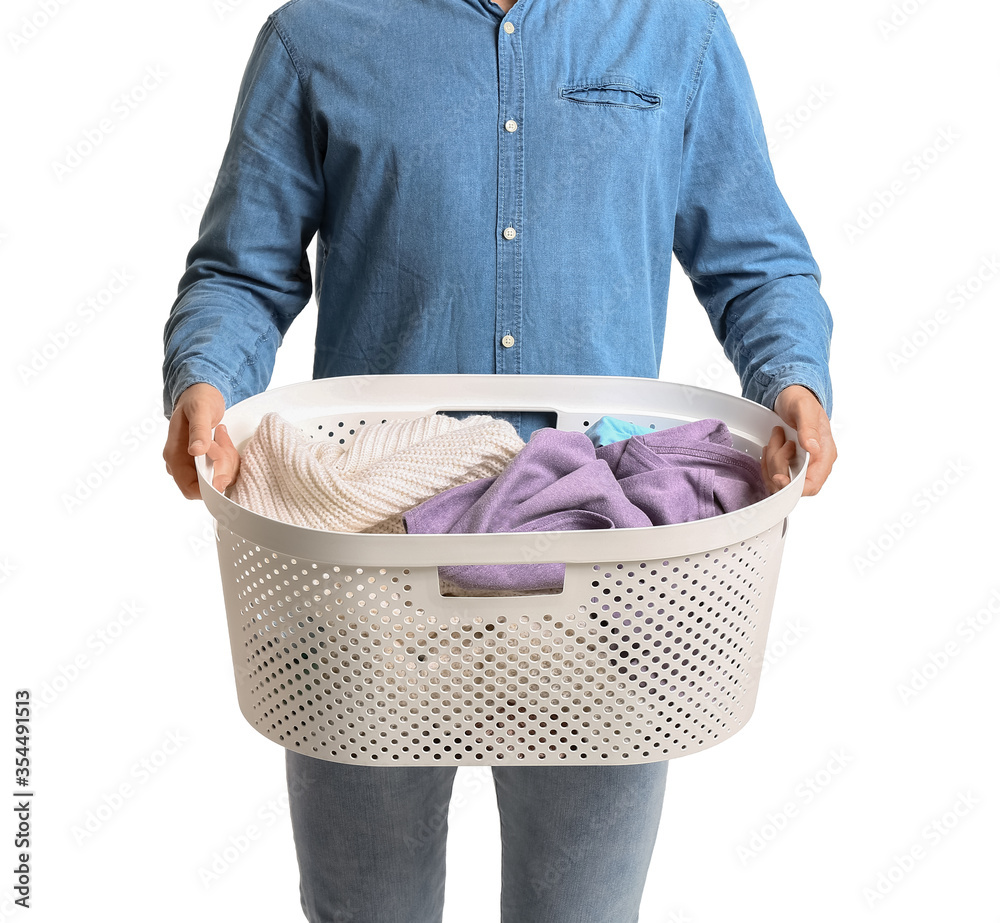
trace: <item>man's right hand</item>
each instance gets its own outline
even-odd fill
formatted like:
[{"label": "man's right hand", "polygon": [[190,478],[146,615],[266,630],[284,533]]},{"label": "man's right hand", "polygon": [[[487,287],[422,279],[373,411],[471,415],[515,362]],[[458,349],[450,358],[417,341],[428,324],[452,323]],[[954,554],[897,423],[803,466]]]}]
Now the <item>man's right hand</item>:
[{"label": "man's right hand", "polygon": [[[163,455],[168,473],[172,476],[183,494],[189,499],[198,499],[200,494],[195,465],[195,457],[207,454],[214,463],[213,487],[222,492],[235,481],[239,467],[239,455],[221,420],[225,410],[225,401],[220,391],[208,383],[198,383],[189,387],[179,396],[170,419]],[[215,426],[215,439],[211,436]]]}]

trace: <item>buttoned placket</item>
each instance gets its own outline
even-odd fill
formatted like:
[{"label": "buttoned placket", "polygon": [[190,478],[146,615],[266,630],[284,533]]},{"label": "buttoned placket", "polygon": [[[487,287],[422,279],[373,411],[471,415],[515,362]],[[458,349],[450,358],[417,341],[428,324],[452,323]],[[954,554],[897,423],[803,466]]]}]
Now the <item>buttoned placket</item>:
[{"label": "buttoned placket", "polygon": [[523,201],[524,183],[523,144],[524,76],[521,40],[523,4],[519,1],[500,22],[498,38],[499,120],[498,128],[497,257],[496,356],[497,373],[519,373],[521,369],[522,291]]}]

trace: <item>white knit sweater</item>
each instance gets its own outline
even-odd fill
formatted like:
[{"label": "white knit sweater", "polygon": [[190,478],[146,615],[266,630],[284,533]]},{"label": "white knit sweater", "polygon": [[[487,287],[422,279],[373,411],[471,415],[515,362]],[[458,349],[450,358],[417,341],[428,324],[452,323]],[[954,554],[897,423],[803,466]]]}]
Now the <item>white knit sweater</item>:
[{"label": "white knit sweater", "polygon": [[402,514],[440,491],[474,480],[498,475],[525,444],[510,423],[481,415],[459,420],[441,414],[365,425],[347,448],[332,440],[312,438],[274,412],[265,415],[243,450],[238,478],[230,493],[231,500],[263,516],[301,526],[343,532],[403,533]]}]

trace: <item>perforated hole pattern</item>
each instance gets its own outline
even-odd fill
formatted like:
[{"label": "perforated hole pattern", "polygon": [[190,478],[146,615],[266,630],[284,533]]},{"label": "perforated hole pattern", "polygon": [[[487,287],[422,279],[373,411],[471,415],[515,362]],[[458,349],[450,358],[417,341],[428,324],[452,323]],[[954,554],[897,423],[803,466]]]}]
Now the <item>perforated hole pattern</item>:
[{"label": "perforated hole pattern", "polygon": [[555,597],[506,597],[500,605],[477,609],[476,599],[447,600],[462,607],[444,606],[437,588],[437,568],[365,568],[302,560],[265,550],[219,526],[220,553],[241,711],[258,731],[283,746],[325,760],[386,765],[639,762],[671,758],[710,747],[738,731],[752,712],[760,669],[782,537],[780,523],[759,536],[717,550],[678,559],[567,565],[567,590]]}]

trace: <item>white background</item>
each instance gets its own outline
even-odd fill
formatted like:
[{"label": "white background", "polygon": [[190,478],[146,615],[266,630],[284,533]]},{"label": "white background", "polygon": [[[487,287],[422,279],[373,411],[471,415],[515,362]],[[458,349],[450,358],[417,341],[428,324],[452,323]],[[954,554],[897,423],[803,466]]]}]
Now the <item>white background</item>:
[{"label": "white background", "polygon": [[[983,0],[871,0],[803,4],[794,0],[733,0],[724,4],[754,79],[780,185],[812,243],[836,321],[833,368],[839,462],[822,495],[802,502],[792,516],[757,710],[748,727],[722,746],[673,763],[640,923],[997,920],[996,662],[1000,643],[995,409],[999,279],[975,277],[999,253],[997,8]],[[3,277],[4,509],[0,552],[3,625],[0,791],[12,783],[14,689],[33,690],[32,911],[12,911],[14,815],[3,801],[0,920],[216,921],[301,919],[280,748],[260,738],[238,713],[210,522],[201,504],[183,501],[162,469],[161,332],[223,150],[241,71],[270,5],[262,0],[64,1],[47,17],[41,1],[10,0],[0,14],[3,159],[0,259]],[[446,922],[498,921],[499,826],[488,768],[459,769],[451,815]],[[672,297],[662,377],[739,392],[679,269]],[[311,373],[312,306],[293,328],[279,358],[274,384],[304,379]],[[106,117],[113,127],[72,171],[57,177],[54,167]],[[106,288],[117,272],[128,285],[87,318],[77,307]],[[241,854],[234,846],[252,825],[261,833]],[[71,503],[88,474],[98,487]]]}]

